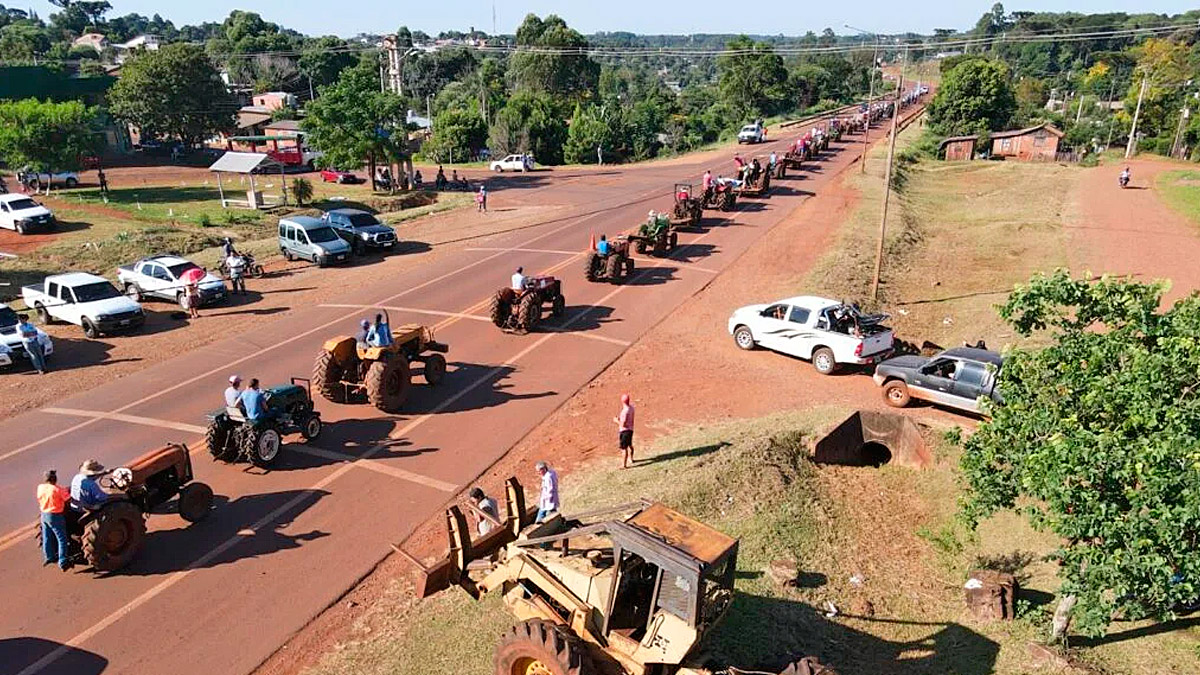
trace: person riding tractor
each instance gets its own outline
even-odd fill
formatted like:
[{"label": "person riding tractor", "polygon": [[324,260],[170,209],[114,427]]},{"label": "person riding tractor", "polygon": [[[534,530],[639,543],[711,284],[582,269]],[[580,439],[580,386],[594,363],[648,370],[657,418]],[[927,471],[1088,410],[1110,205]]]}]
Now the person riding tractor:
[{"label": "person riding tractor", "polygon": [[585,278],[592,282],[604,280],[616,283],[629,278],[633,274],[634,262],[629,254],[630,242],[629,236],[621,235],[610,241],[602,234],[585,261]]}]

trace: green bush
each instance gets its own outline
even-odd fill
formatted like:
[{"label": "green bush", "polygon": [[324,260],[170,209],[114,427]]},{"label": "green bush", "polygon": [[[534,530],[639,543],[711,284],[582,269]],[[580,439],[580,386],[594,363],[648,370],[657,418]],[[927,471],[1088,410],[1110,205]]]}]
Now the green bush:
[{"label": "green bush", "polygon": [[304,205],[312,199],[314,193],[312,184],[307,178],[297,178],[292,181],[292,191],[296,200],[298,205]]}]

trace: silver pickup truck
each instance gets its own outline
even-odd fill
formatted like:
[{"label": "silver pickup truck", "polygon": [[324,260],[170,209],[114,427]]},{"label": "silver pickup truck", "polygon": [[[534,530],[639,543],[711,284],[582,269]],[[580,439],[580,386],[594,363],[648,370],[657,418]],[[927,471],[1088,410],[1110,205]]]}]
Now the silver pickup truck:
[{"label": "silver pickup truck", "polygon": [[886,360],[878,365],[873,376],[875,383],[882,387],[885,401],[895,407],[905,407],[914,399],[920,399],[939,405],[973,413],[983,413],[982,400],[989,399],[998,403],[1003,401],[997,384],[1003,360],[999,354],[985,349],[970,347],[961,347],[946,350],[932,357],[905,355]]},{"label": "silver pickup truck", "polygon": [[[175,255],[160,255],[142,259],[131,265],[122,266],[117,269],[119,283],[126,295],[139,302],[148,297],[154,297],[183,305],[187,284],[181,277],[192,269],[200,269],[197,264]],[[206,272],[198,284],[202,304],[217,303],[227,297],[227,291],[223,281],[219,278]]]}]

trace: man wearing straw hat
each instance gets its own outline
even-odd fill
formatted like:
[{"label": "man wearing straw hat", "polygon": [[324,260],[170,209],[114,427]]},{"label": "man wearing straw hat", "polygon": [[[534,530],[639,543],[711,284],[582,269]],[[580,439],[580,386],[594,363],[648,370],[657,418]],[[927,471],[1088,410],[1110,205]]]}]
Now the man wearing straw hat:
[{"label": "man wearing straw hat", "polygon": [[98,477],[107,473],[104,466],[95,459],[88,459],[80,465],[79,472],[72,478],[70,492],[73,505],[83,510],[93,510],[101,506],[108,500],[109,496],[100,486],[97,480]]}]

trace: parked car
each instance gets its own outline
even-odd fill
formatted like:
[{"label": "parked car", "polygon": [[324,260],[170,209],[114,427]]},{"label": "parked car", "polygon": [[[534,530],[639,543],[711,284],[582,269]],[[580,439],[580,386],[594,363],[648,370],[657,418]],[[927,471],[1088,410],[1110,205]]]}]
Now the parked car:
[{"label": "parked car", "polygon": [[915,355],[905,355],[886,360],[878,365],[873,377],[876,384],[882,387],[885,401],[895,407],[906,407],[914,398],[972,413],[982,413],[982,399],[1001,402],[1002,398],[997,384],[1003,360],[999,354],[985,349],[962,347],[946,350],[931,358]]},{"label": "parked car", "polygon": [[364,255],[368,249],[393,250],[398,242],[394,229],[381,223],[375,215],[363,210],[348,209],[335,209],[322,214],[322,220],[332,226],[342,239],[349,243],[355,255]]},{"label": "parked car", "polygon": [[842,364],[868,365],[877,363],[888,357],[894,349],[892,330],[881,323],[889,317],[885,314],[865,315],[854,306],[829,299],[811,296],[799,296],[767,304],[750,305],[736,310],[728,320],[728,329],[738,347],[749,350],[759,346],[796,357],[811,360],[815,369],[822,374],[832,374]]},{"label": "parked car", "polygon": [[534,162],[531,156],[527,154],[510,154],[502,159],[494,161],[490,163],[490,170],[499,173],[506,170],[513,171],[532,171],[534,168]]},{"label": "parked car", "polygon": [[[12,365],[17,359],[28,360],[28,354],[16,327],[19,321],[17,312],[4,304],[0,304],[0,366]],[[53,352],[54,347],[52,339],[42,329],[37,329],[38,339],[42,346],[44,355],[48,358]]]},{"label": "parked car", "polygon": [[352,172],[329,168],[325,168],[320,171],[320,175],[323,182],[343,184],[357,184],[365,181]]},{"label": "parked car", "polygon": [[34,172],[26,169],[17,172],[18,178],[26,177],[26,181],[39,188],[47,186],[73,188],[79,185],[79,177],[77,172],[72,171],[50,172]]},{"label": "parked car", "polygon": [[[131,265],[118,267],[117,271],[119,284],[127,296],[139,302],[148,296],[179,303],[183,307],[187,284],[180,279],[188,270],[200,268],[197,264],[175,255],[161,255],[142,259]],[[227,291],[223,281],[215,275],[205,272],[198,285],[202,305],[223,301],[227,296]]]},{"label": "parked car", "polygon": [[44,323],[52,323],[55,319],[81,326],[86,336],[92,339],[104,334],[136,329],[145,323],[145,313],[138,303],[122,294],[106,279],[89,273],[67,273],[46,277],[43,284],[22,287],[22,297],[27,307],[33,308]]},{"label": "parked car", "polygon": [[765,128],[761,124],[757,123],[744,125],[738,134],[738,143],[756,144],[764,141],[766,134]]},{"label": "parked car", "polygon": [[12,194],[0,194],[0,227],[12,229],[21,235],[38,230],[48,231],[54,229],[57,223],[55,218],[49,209],[25,195],[14,193]]},{"label": "parked car", "polygon": [[349,257],[351,252],[350,245],[343,240],[330,225],[322,220],[308,216],[294,216],[279,220],[279,244],[280,250],[287,260],[303,259],[312,261],[320,266],[345,262]]}]

